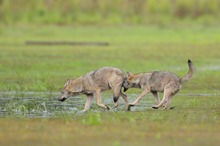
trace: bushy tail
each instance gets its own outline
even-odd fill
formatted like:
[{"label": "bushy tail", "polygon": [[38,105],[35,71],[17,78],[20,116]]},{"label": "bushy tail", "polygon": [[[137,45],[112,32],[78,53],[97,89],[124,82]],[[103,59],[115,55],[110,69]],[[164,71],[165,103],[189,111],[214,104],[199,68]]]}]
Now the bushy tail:
[{"label": "bushy tail", "polygon": [[187,81],[191,79],[194,73],[195,69],[195,68],[191,60],[188,60],[189,71],[188,72],[184,77],[180,79],[181,84],[182,83]]}]

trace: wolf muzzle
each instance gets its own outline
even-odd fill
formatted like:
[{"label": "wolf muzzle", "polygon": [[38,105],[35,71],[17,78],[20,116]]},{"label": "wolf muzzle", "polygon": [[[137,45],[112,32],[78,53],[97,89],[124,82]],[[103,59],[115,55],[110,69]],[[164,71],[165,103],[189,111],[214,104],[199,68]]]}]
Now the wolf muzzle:
[{"label": "wolf muzzle", "polygon": [[125,88],[124,86],[124,92],[125,92],[130,88]]}]

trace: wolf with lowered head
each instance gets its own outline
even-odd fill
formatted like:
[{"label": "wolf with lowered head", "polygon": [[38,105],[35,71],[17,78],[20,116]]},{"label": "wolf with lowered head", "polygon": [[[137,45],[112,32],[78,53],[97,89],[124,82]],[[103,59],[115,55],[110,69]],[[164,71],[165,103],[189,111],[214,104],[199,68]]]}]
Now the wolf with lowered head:
[{"label": "wolf with lowered head", "polygon": [[101,101],[101,93],[102,91],[111,90],[113,91],[113,97],[116,107],[118,104],[118,100],[119,96],[122,96],[127,106],[128,102],[127,95],[123,94],[121,90],[124,81],[126,77],[125,73],[119,69],[114,67],[104,67],[93,71],[92,71],[76,79],[74,79],[68,80],[61,92],[61,96],[57,99],[60,101],[65,101],[68,97],[73,96],[75,96],[80,94],[84,94],[88,97],[87,98],[85,105],[84,112],[89,110],[90,108],[91,102],[95,95],[96,97],[96,104],[101,108],[109,110],[110,108],[106,105],[104,105]]}]

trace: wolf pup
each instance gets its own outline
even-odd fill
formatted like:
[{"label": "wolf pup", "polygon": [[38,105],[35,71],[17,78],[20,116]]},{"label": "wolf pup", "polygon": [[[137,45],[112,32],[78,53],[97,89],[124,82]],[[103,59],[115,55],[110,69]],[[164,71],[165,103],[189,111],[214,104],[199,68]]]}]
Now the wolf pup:
[{"label": "wolf pup", "polygon": [[60,101],[65,101],[68,97],[73,96],[79,95],[80,93],[84,94],[88,97],[87,98],[83,112],[88,111],[90,108],[91,102],[94,97],[95,94],[96,98],[96,103],[98,106],[108,110],[110,109],[109,107],[101,103],[101,92],[103,91],[110,90],[110,88],[113,92],[113,97],[115,105],[116,107],[118,104],[118,100],[119,96],[122,96],[127,106],[128,102],[127,95],[123,94],[121,91],[122,86],[125,79],[127,75],[119,69],[118,68],[110,67],[105,67],[92,71],[86,74],[85,75],[73,80],[68,80],[61,92],[61,96],[57,99]]},{"label": "wolf pup", "polygon": [[[181,84],[191,79],[194,73],[195,69],[195,68],[191,60],[188,60],[189,71],[188,72],[183,78],[179,78],[176,74],[169,72],[159,71],[155,71],[147,73],[142,73],[133,75],[132,73],[128,73],[128,78],[123,84],[125,91],[129,88],[141,88],[143,91],[137,98],[134,102],[129,104],[127,110],[130,110],[131,106],[133,106],[137,104],[147,93],[151,92],[155,98],[157,103],[158,104],[154,106],[151,108],[157,109],[162,106],[163,106],[164,111],[165,110],[170,106],[172,97],[180,90],[181,86]],[[162,99],[160,102],[160,98],[158,96],[157,92],[163,92],[164,94]]]}]

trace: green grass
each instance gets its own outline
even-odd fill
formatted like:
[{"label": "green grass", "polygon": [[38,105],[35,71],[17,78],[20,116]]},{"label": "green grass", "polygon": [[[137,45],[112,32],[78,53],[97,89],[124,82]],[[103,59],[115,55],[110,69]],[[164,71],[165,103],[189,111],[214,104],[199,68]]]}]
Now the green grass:
[{"label": "green grass", "polygon": [[80,115],[64,113],[56,118],[42,119],[10,118],[0,119],[1,130],[0,137],[3,141],[0,141],[0,145],[20,145],[25,146],[30,144],[35,145],[95,145],[118,146],[129,145],[158,145],[162,144],[166,146],[173,145],[183,146],[187,145],[192,146],[202,146],[208,145],[217,146],[219,142],[220,117],[219,110],[219,99],[217,96],[205,97],[188,97],[190,96],[182,97],[178,96],[174,98],[173,103],[176,107],[174,110],[168,110],[166,111],[149,109],[144,111],[128,112],[119,111],[117,112],[90,112]]},{"label": "green grass", "polygon": [[[148,108],[131,112],[125,112],[124,108],[116,112],[105,112],[93,104],[90,112],[82,115],[64,111],[64,112],[54,109],[57,113],[56,118],[25,118],[27,113],[32,110],[40,111],[44,111],[49,108],[45,105],[39,104],[38,99],[25,102],[13,100],[6,105],[7,110],[12,112],[19,111],[23,113],[23,116],[15,118],[12,113],[10,117],[0,119],[0,145],[5,146],[16,145],[20,146],[33,145],[103,145],[111,146],[132,145],[166,145],[191,146],[211,145],[216,146],[220,143],[219,138],[220,122],[219,97],[220,89],[219,81],[220,73],[219,71],[220,67],[220,45],[219,28],[212,27],[208,28],[200,26],[178,27],[173,28],[169,27],[129,26],[125,25],[113,26],[50,26],[29,26],[23,25],[19,26],[2,26],[0,33],[0,91],[15,91],[17,97],[26,98],[18,91],[28,91],[59,92],[68,78],[75,78],[95,69],[105,66],[114,66],[120,68],[125,71],[131,71],[135,73],[157,70],[164,70],[173,72],[183,77],[188,71],[187,60],[191,59],[196,67],[196,72],[194,78],[188,82],[184,84],[180,92],[173,98],[172,104],[176,109],[164,111],[151,109],[148,105],[139,104],[142,106],[147,106]],[[26,40],[51,41],[99,41],[108,42],[110,46],[28,46],[24,44]],[[129,89],[128,94],[130,97],[134,93],[140,94],[141,90]],[[194,94],[207,94],[213,94],[209,96],[197,96]],[[53,95],[49,95],[44,98],[49,98],[52,102],[54,98],[49,97]],[[143,99],[153,102],[153,98],[147,98]],[[85,100],[83,94],[78,100]]]},{"label": "green grass", "polygon": [[[220,38],[218,34],[219,28],[192,27],[191,29],[185,28],[165,28],[138,26],[124,26],[92,27],[68,26],[64,27],[52,26],[38,26],[26,27],[28,26],[14,27],[4,27],[0,36],[0,63],[0,81],[0,90],[39,91],[59,91],[68,78],[75,78],[95,69],[105,66],[114,66],[120,68],[125,71],[131,71],[135,73],[144,72],[155,70],[165,70],[173,72],[181,76],[187,73],[188,69],[187,64],[187,59],[191,59],[194,63],[197,70],[193,80],[184,85],[183,91],[207,93],[219,93],[219,86],[218,81],[220,73],[218,72],[220,63],[219,42]],[[28,46],[24,44],[26,40],[57,41],[99,41],[108,42],[110,46]]]}]

